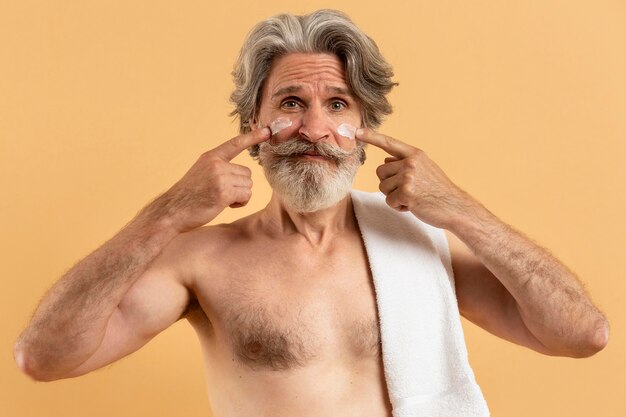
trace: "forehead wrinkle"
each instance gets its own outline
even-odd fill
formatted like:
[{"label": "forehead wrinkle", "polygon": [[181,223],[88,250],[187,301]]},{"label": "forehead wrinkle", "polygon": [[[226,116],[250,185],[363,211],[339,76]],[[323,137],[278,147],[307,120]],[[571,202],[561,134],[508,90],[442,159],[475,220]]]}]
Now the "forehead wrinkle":
[{"label": "forehead wrinkle", "polygon": [[296,84],[303,82],[324,81],[340,81],[342,85],[346,83],[345,73],[343,68],[343,64],[337,60],[327,57],[310,59],[303,62],[299,61],[294,62],[284,58],[277,60],[270,73],[269,78],[273,79],[273,85],[279,85],[288,80]]},{"label": "forehead wrinkle", "polygon": [[306,82],[321,81],[325,80],[332,81],[340,81],[345,84],[345,75],[343,70],[338,68],[334,65],[315,66],[313,69],[310,65],[291,66],[281,68],[279,67],[273,77],[276,79],[276,84],[280,84],[284,79],[292,79],[295,81]]}]

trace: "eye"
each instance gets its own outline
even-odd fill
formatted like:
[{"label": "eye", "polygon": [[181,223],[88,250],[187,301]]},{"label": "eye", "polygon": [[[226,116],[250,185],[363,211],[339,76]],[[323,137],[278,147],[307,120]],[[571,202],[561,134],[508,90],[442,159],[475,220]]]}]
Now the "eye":
[{"label": "eye", "polygon": [[287,99],[282,102],[281,107],[289,109],[293,109],[298,108],[299,104],[300,103],[296,100],[292,99]]},{"label": "eye", "polygon": [[346,106],[346,104],[344,102],[340,101],[333,101],[330,106],[333,111],[338,111],[343,110]]}]

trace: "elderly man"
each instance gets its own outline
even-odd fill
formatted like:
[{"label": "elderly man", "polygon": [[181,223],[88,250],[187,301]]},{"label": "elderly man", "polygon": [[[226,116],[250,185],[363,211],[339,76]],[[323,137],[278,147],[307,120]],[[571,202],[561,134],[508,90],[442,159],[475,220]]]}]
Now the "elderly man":
[{"label": "elderly man", "polygon": [[[575,275],[547,252],[505,224],[449,180],[442,170],[420,149],[374,131],[392,110],[385,96],[393,88],[392,71],[372,41],[341,13],[325,9],[305,16],[280,15],[259,23],[248,36],[235,67],[234,115],[238,115],[242,134],[203,154],[179,182],[149,204],[115,236],[68,271],[47,294],[14,348],[17,365],[33,379],[44,381],[80,376],[132,353],[176,321],[185,317],[197,332],[204,354],[211,407],[216,417],[255,416],[386,416],[397,415],[388,387],[391,372],[383,362],[375,286],[350,187],[355,174],[365,158],[365,143],[380,147],[390,155],[377,170],[382,193],[375,196],[389,215],[424,225],[448,239],[442,259],[427,251],[423,262],[452,258],[455,310],[473,322],[499,337],[551,356],[587,357],[604,348],[608,340],[608,322],[586,295]],[[227,207],[242,207],[251,199],[251,169],[229,162],[247,148],[262,166],[274,193],[265,209],[230,224],[205,226]],[[438,319],[426,316],[405,318],[409,327]],[[486,407],[479,406],[480,412],[457,410],[444,415],[487,415]],[[408,399],[414,404],[432,401],[426,394]],[[443,404],[457,400],[446,390],[438,401]],[[434,340],[420,340],[425,347]]]}]

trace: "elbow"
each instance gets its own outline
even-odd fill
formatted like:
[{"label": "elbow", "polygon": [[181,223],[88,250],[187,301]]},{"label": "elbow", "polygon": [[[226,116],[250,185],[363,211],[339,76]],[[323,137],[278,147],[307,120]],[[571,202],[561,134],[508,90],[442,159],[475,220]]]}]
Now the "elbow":
[{"label": "elbow", "polygon": [[36,369],[35,361],[34,361],[32,356],[23,345],[23,344],[18,341],[15,345],[13,350],[13,354],[15,362],[18,368],[26,375],[32,379],[36,381],[40,381],[39,374]]},{"label": "elbow", "polygon": [[591,344],[593,352],[592,355],[604,349],[608,345],[609,339],[609,332],[610,334],[609,324],[606,318],[602,317],[593,333]]},{"label": "elbow", "polygon": [[571,356],[575,358],[587,358],[596,354],[602,350],[608,345],[609,339],[609,322],[603,317],[597,321],[595,326],[586,339],[585,342],[581,348],[577,350],[576,354]]},{"label": "elbow", "polygon": [[18,368],[28,377],[37,382],[47,382],[60,379],[43,370],[42,366],[40,365],[41,361],[37,360],[36,356],[22,343],[19,340],[14,347],[13,353],[15,362]]},{"label": "elbow", "polygon": [[575,339],[571,339],[567,344],[561,344],[555,347],[549,347],[545,345],[549,352],[542,352],[550,356],[567,357],[577,359],[581,359],[590,357],[596,354],[602,350],[608,345],[609,337],[609,325],[607,320],[602,315],[595,323],[593,328],[585,333],[578,335]]}]

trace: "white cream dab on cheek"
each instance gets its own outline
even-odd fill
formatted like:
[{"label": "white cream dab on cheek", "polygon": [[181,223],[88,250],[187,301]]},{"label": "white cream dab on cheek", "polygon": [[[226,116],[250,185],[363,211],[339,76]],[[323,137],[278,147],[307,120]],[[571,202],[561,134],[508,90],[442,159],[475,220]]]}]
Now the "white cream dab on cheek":
[{"label": "white cream dab on cheek", "polygon": [[346,137],[351,140],[355,140],[356,132],[357,128],[349,124],[345,123],[339,125],[337,129],[338,134],[342,136]]},{"label": "white cream dab on cheek", "polygon": [[269,126],[272,134],[273,135],[274,135],[286,128],[291,126],[293,124],[291,120],[287,118],[281,117],[280,117],[272,121]]}]

